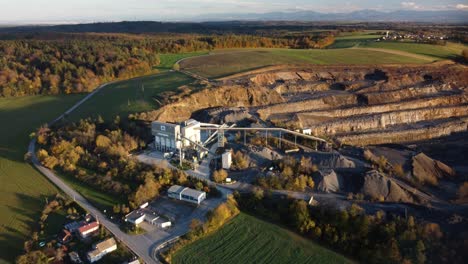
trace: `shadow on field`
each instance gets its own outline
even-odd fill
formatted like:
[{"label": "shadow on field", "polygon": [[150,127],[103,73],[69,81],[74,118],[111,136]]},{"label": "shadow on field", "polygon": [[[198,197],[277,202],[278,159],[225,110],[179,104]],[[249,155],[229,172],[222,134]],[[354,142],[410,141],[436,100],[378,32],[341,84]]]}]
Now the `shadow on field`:
[{"label": "shadow on field", "polygon": [[[23,253],[23,244],[25,240],[30,238],[32,234],[25,234],[24,231],[25,227],[32,230],[36,227],[37,223],[36,219],[39,219],[42,208],[45,203],[45,199],[34,197],[21,193],[16,193],[16,201],[15,205],[7,205],[7,208],[16,215],[21,215],[21,218],[11,218],[9,225],[2,225],[0,229],[0,253],[1,251],[0,259],[9,262],[13,262],[17,256]],[[20,227],[20,230],[16,229]]]}]

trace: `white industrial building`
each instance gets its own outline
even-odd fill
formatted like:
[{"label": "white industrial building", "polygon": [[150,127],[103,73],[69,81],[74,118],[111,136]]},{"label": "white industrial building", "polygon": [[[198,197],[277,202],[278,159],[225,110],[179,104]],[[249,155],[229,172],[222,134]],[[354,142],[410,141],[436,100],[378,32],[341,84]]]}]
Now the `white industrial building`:
[{"label": "white industrial building", "polygon": [[206,193],[204,192],[177,185],[174,185],[169,188],[168,192],[168,196],[172,198],[176,199],[193,203],[199,204],[204,200],[206,199]]},{"label": "white industrial building", "polygon": [[230,168],[232,164],[232,152],[230,151],[228,151],[222,154],[222,168],[225,169],[230,169]]},{"label": "white industrial building", "polygon": [[187,147],[192,145],[199,144],[201,140],[201,134],[199,129],[200,127],[200,122],[190,119],[179,124],[168,123],[156,121],[152,121],[152,134],[154,137],[154,146],[157,150],[165,152],[168,151],[175,151],[183,147]]},{"label": "white industrial building", "polygon": [[154,212],[150,210],[144,208],[140,208],[131,212],[125,216],[125,221],[126,221],[133,224],[137,226],[143,222],[144,221],[152,225],[155,225],[157,220],[159,219],[159,216]]},{"label": "white industrial building", "polygon": [[181,144],[180,139],[180,125],[155,121],[152,124],[152,134],[155,140],[154,142],[154,146],[157,150],[165,152],[168,151],[174,151],[180,148]]},{"label": "white industrial building", "polygon": [[304,128],[303,130],[302,128],[302,133],[306,135],[311,135],[312,134],[312,130],[309,128]]},{"label": "white industrial building", "polygon": [[197,121],[193,119],[188,119],[190,120],[184,121],[181,125],[181,135],[184,139],[183,141],[183,145],[184,147],[192,145],[194,143],[200,144],[201,142],[201,133],[199,129],[201,126],[200,122]]}]

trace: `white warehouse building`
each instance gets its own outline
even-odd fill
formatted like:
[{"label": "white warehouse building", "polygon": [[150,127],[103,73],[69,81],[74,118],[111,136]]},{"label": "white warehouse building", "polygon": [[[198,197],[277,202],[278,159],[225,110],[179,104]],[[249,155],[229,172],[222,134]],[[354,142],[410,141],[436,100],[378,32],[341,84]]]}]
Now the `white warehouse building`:
[{"label": "white warehouse building", "polygon": [[168,197],[172,198],[193,203],[199,204],[204,200],[206,199],[206,193],[204,192],[177,185],[174,185],[169,188],[168,193]]}]

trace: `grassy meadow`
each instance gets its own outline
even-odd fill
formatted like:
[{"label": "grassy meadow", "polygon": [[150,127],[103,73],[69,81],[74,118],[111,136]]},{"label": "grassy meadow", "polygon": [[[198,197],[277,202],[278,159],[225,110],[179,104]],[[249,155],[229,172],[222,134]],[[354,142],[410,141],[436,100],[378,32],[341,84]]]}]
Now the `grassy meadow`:
[{"label": "grassy meadow", "polygon": [[156,67],[154,67],[162,72],[163,71],[171,70],[176,62],[182,59],[183,59],[196,56],[205,55],[209,53],[206,51],[200,51],[198,52],[185,53],[169,54],[160,54],[159,56],[160,60],[160,64]]},{"label": "grassy meadow", "polygon": [[108,86],[103,89],[70,114],[69,118],[76,121],[82,118],[102,116],[107,121],[112,120],[117,114],[122,117],[126,117],[131,113],[147,111],[158,107],[158,103],[152,98],[159,93],[165,91],[173,90],[182,85],[188,84],[194,80],[183,73],[173,72],[165,72],[158,74],[141,77],[115,83]]},{"label": "grassy meadow", "polygon": [[[35,96],[15,98],[0,98],[0,119],[3,124],[0,130],[0,180],[2,184],[0,188],[0,247],[0,262],[12,262],[16,256],[22,252],[23,242],[29,234],[30,228],[39,218],[46,197],[58,193],[56,187],[30,165],[24,162],[24,157],[30,139],[28,135],[41,125],[54,119],[81,99],[85,95],[64,95],[62,96]],[[158,105],[152,100],[152,96],[163,91],[174,89],[181,85],[189,83],[194,80],[185,75],[173,72],[169,72],[156,75],[147,76],[117,83],[103,89],[69,116],[71,120],[100,115],[106,120],[110,120],[117,115],[125,117],[130,113],[153,109]],[[64,176],[63,179],[100,208],[107,208],[120,201],[118,197],[112,197],[77,181],[73,178]]]},{"label": "grassy meadow", "polygon": [[366,43],[374,42],[374,41],[379,38],[383,35],[379,35],[374,32],[360,32],[362,33],[350,34],[346,34],[335,37],[335,41],[332,45],[327,48],[331,49],[344,48],[349,48]]},{"label": "grassy meadow", "polygon": [[26,153],[29,141],[29,134],[38,127],[55,118],[68,109],[84,95],[65,95],[63,96],[33,96],[17,98],[0,98],[0,119],[2,123],[0,130],[0,183],[0,216],[0,262],[12,262],[17,255],[21,253],[24,241],[29,234],[30,228],[38,219],[45,203],[45,197],[56,194],[58,189],[31,166],[24,162],[24,154]]},{"label": "grassy meadow", "polygon": [[427,60],[410,57],[399,54],[393,54],[386,52],[374,51],[355,49],[328,49],[318,50],[270,49],[246,49],[226,52],[217,51],[210,56],[196,57],[185,60],[181,63],[181,68],[188,71],[210,78],[218,78],[237,73],[251,70],[267,66],[282,64],[316,64],[320,65],[327,64],[374,64],[427,63]]},{"label": "grassy meadow", "polygon": [[352,261],[343,256],[295,234],[279,226],[264,221],[243,213],[241,213],[216,232],[210,235],[184,247],[173,255],[173,263],[177,264],[190,263],[222,263],[226,264],[233,263],[257,263],[255,264],[292,263],[296,264],[303,263],[318,263],[322,264],[331,263],[352,263]]}]

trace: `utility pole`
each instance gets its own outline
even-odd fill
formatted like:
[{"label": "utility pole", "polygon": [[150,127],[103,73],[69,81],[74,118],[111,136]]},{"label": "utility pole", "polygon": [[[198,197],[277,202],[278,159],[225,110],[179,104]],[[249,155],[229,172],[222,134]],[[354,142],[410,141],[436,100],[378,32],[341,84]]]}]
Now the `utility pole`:
[{"label": "utility pole", "polygon": [[265,133],[266,137],[265,135],[266,139],[266,146],[268,146],[268,130],[265,130],[266,135]]},{"label": "utility pole", "polygon": [[246,130],[244,130],[244,145],[246,145]]}]

